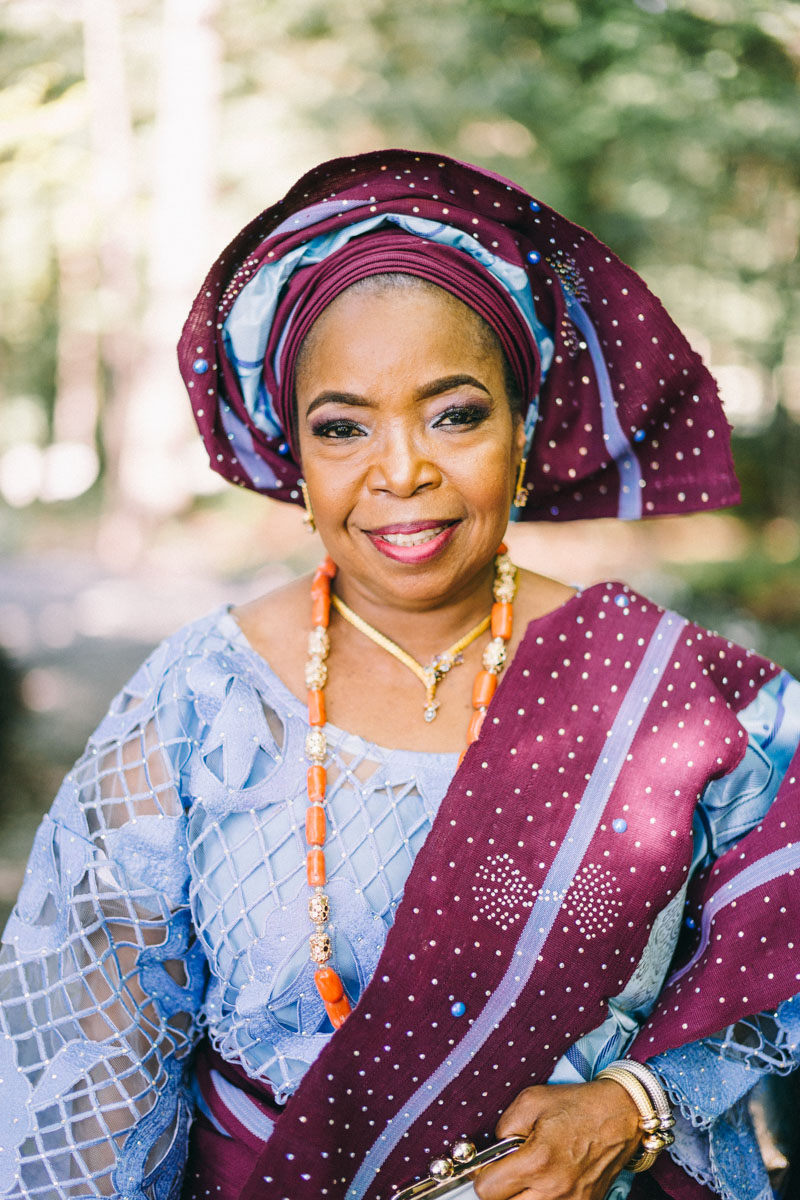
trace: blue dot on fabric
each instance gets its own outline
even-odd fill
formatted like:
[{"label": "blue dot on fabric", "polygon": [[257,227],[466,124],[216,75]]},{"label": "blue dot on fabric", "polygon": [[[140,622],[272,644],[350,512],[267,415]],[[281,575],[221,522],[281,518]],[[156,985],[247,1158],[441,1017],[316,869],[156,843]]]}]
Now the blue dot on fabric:
[{"label": "blue dot on fabric", "polygon": [[696,928],[696,923],[694,919],[690,917],[687,917],[684,923],[688,929],[692,930]]},{"label": "blue dot on fabric", "polygon": [[540,210],[540,204],[534,200],[530,200],[530,209],[535,212]]},{"label": "blue dot on fabric", "polygon": [[613,820],[612,825],[613,830],[617,833],[624,833],[627,829],[627,821],[622,818],[617,818]]},{"label": "blue dot on fabric", "polygon": [[206,373],[209,369],[209,365],[207,360],[203,358],[197,358],[193,364],[193,370],[195,374],[201,375]]},{"label": "blue dot on fabric", "polygon": [[634,442],[641,443],[645,438],[646,434],[644,430],[640,429],[634,433],[633,438]]},{"label": "blue dot on fabric", "polygon": [[614,598],[614,602],[618,607],[623,608],[627,608],[630,602],[628,597],[623,594],[617,594]]},{"label": "blue dot on fabric", "polygon": [[289,445],[285,442],[281,442],[278,447],[278,453],[284,456],[289,453]]},{"label": "blue dot on fabric", "polygon": [[527,258],[530,263],[535,264],[539,263],[541,259],[541,255],[537,250],[532,250],[527,253]]},{"label": "blue dot on fabric", "polygon": [[451,1012],[452,1016],[457,1018],[463,1016],[466,1011],[466,1006],[464,1002],[458,1001],[451,1006]]}]

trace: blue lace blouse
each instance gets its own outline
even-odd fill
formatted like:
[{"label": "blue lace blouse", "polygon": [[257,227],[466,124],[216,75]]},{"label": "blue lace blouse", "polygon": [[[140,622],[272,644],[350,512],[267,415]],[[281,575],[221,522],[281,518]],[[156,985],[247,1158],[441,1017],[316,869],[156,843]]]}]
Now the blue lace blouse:
[{"label": "blue lace blouse", "polygon": [[[197,1096],[192,1086],[191,1048],[206,1031],[220,1054],[269,1084],[279,1103],[287,1099],[333,1032],[310,976],[304,834],[306,710],[248,643],[227,608],[189,625],[159,646],[117,697],[67,778],[36,835],[23,888],[4,934],[0,963],[0,1078],[6,1103],[0,1109],[0,1195],[64,1197],[110,1195],[157,1200],[179,1195],[188,1129]],[[327,891],[332,898],[335,963],[354,1002],[371,977],[413,863],[456,767],[457,756],[383,749],[329,725]],[[764,1200],[770,1193],[745,1105],[746,1093],[763,1074],[789,1072],[800,1055],[800,1001],[793,999],[774,1012],[652,1060],[680,1114],[674,1153],[680,1164],[728,1200]],[[756,824],[772,800],[800,736],[800,686],[784,672],[739,716],[749,735],[748,752],[735,772],[709,785],[696,811],[694,867],[710,859]],[[611,1059],[624,1055],[654,1003],[672,957],[683,914],[683,892],[658,917],[638,968],[600,1026],[573,1046],[552,1072],[553,1083],[590,1079]],[[622,1174],[613,1195],[625,1196],[630,1181]]]}]

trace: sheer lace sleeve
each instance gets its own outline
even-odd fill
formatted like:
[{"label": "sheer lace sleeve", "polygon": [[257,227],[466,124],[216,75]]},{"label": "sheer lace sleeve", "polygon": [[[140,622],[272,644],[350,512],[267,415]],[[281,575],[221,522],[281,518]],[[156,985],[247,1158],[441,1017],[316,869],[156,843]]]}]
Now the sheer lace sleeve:
[{"label": "sheer lace sleeve", "polygon": [[205,981],[204,959],[189,922],[185,820],[178,779],[189,741],[177,695],[171,694],[163,646],[122,692],[65,781],[37,833],[20,896],[5,931],[0,959],[0,1072],[0,1195],[70,1197],[119,1195],[163,1200],[179,1191],[191,1109],[183,1075],[195,1037]]}]

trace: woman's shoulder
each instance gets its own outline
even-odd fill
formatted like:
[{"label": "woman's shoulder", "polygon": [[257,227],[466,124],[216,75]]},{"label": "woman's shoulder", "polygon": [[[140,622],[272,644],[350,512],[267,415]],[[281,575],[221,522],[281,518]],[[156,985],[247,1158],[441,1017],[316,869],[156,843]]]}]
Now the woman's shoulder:
[{"label": "woman's shoulder", "polygon": [[157,645],[113,698],[106,715],[90,738],[90,744],[98,745],[128,737],[132,730],[148,725],[153,719],[158,724],[170,723],[176,738],[192,724],[192,714],[208,721],[228,699],[233,688],[238,696],[251,693],[259,710],[266,703],[272,710],[282,707],[283,690],[270,667],[250,643],[235,615],[237,611],[232,604],[224,604],[180,627]]},{"label": "woman's shoulder", "polygon": [[[733,712],[739,712],[756,701],[764,689],[779,687],[779,680],[789,681],[792,677],[778,664],[754,648],[740,644],[725,632],[709,628],[681,611],[649,597],[628,584],[618,580],[600,582],[580,591],[582,624],[597,626],[602,624],[618,638],[627,641],[624,630],[635,631],[637,645],[643,649],[655,640],[671,644],[670,667],[673,672],[680,671],[683,683],[699,695],[714,691]],[[673,673],[671,691],[678,686]]]},{"label": "woman's shoulder", "polygon": [[514,603],[516,623],[522,627],[537,619],[561,608],[581,591],[579,587],[520,567],[518,571],[518,585]]},{"label": "woman's shoulder", "polygon": [[259,658],[269,665],[269,669],[297,696],[305,695],[304,669],[307,656],[307,644],[311,616],[309,587],[310,576],[301,576],[263,595],[248,603],[231,609],[229,619],[234,622],[239,635]]},{"label": "woman's shoulder", "polygon": [[232,604],[222,604],[206,614],[192,619],[164,638],[152,651],[126,686],[157,688],[166,680],[195,667],[199,661],[221,656],[235,655],[241,650],[236,637],[238,627],[232,616],[234,609]]},{"label": "woman's shoulder", "polygon": [[657,599],[652,598],[621,579],[606,579],[584,586],[563,584],[525,571],[520,573],[518,617],[524,619],[529,629],[535,630],[539,622],[551,629],[557,624],[561,639],[605,636],[625,643],[635,630],[637,646],[644,647],[653,638],[674,642],[676,655],[694,664],[702,674],[718,677],[718,682],[724,684],[747,677],[749,691],[781,672],[781,667],[755,649],[739,644],[725,632],[710,628]]},{"label": "woman's shoulder", "polygon": [[[277,647],[293,636],[304,643],[310,620],[310,576],[300,576],[244,604],[230,608],[230,615],[235,621],[250,644],[258,648]],[[267,659],[271,659],[271,654],[264,654]]]}]

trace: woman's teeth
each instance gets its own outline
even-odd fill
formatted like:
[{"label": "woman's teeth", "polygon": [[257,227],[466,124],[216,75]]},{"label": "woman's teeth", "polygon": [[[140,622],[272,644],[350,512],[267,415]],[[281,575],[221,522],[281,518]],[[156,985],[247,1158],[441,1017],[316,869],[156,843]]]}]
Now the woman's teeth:
[{"label": "woman's teeth", "polygon": [[420,545],[431,540],[440,534],[447,527],[443,525],[441,526],[429,528],[412,534],[403,534],[399,533],[387,534],[380,534],[381,540],[385,541],[393,545],[407,547]]}]

